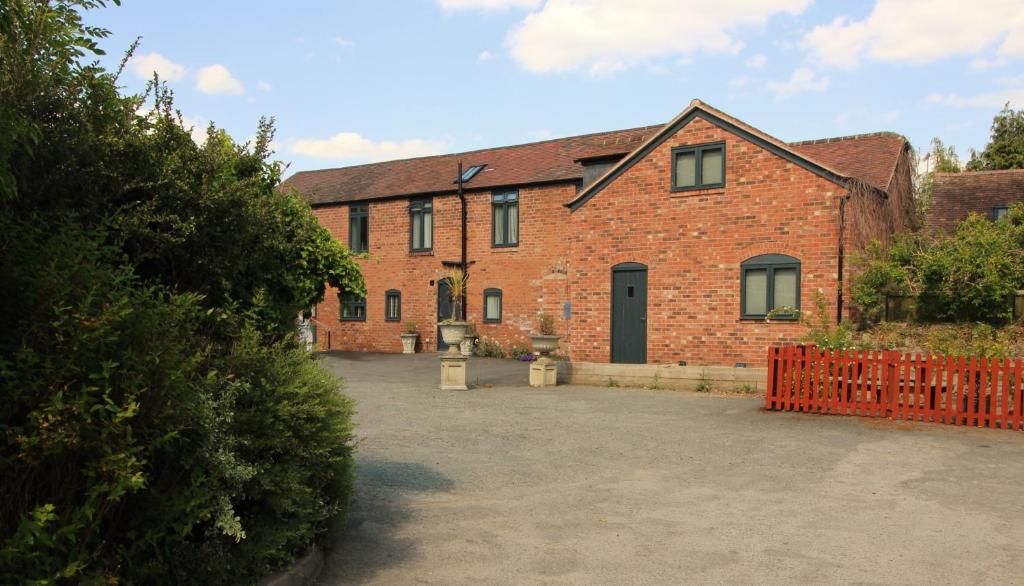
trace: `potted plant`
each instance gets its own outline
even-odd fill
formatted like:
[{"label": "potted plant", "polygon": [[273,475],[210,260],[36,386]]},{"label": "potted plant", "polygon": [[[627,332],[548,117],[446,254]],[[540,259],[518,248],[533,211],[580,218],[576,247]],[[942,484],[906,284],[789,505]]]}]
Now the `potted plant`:
[{"label": "potted plant", "polygon": [[463,301],[465,297],[468,277],[461,269],[451,269],[445,273],[443,278],[448,281],[450,291],[452,298],[452,318],[445,319],[439,324],[442,338],[449,347],[448,353],[454,356],[460,354],[459,347],[464,338],[468,324],[461,320]]},{"label": "potted plant", "polygon": [[460,344],[460,351],[463,356],[468,357],[472,355],[477,335],[474,324],[470,322],[466,326],[465,336]]},{"label": "potted plant", "polygon": [[415,348],[418,338],[417,327],[414,322],[406,322],[403,327],[403,333],[399,334],[402,340],[403,354],[411,354],[415,353]]},{"label": "potted plant", "polygon": [[545,356],[558,348],[560,337],[557,333],[555,319],[552,315],[545,313],[541,313],[538,317],[538,332],[530,334],[531,339],[534,349],[543,356]]}]

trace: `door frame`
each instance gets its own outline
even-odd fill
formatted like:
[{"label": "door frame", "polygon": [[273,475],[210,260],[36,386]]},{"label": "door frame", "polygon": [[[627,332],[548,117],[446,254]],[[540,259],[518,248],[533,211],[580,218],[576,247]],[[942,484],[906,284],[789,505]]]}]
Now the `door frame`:
[{"label": "door frame", "polygon": [[644,264],[635,262],[624,262],[612,266],[610,274],[609,341],[609,363],[614,364],[615,336],[615,325],[614,321],[615,311],[615,277],[616,273],[625,272],[641,272],[645,273],[645,288],[644,295],[645,299],[643,323],[644,333],[644,343],[642,349],[642,360],[641,364],[647,364],[647,311],[649,303],[649,279],[648,266]]}]

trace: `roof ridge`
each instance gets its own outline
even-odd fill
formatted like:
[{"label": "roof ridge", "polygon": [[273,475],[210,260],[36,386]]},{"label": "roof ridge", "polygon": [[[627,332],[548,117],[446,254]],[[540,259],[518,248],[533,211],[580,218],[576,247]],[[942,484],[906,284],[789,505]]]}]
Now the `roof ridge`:
[{"label": "roof ridge", "polygon": [[891,136],[900,138],[906,141],[906,137],[899,133],[891,131],[874,131],[876,132],[863,133],[857,134],[806,140],[785,143],[791,146],[799,146],[815,144],[824,144],[849,140],[881,136]]},{"label": "roof ridge", "polygon": [[934,176],[965,176],[979,174],[989,174],[1012,173],[1024,173],[1024,168],[1016,168],[1012,169],[977,170],[972,171],[970,170],[966,170],[959,172],[935,172]]},{"label": "roof ridge", "polygon": [[501,149],[507,149],[524,147],[596,136],[658,129],[664,126],[664,124],[650,125],[606,131],[600,131],[523,143],[482,148],[473,150],[403,158],[359,164],[300,171],[293,173],[292,177],[301,174],[317,173],[345,169],[356,169],[388,164],[405,161],[414,161],[473,154]]}]

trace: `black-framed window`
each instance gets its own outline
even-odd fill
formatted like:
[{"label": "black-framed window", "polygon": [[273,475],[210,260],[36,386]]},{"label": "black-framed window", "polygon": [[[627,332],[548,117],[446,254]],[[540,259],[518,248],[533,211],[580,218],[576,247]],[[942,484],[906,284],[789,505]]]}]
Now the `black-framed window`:
[{"label": "black-framed window", "polygon": [[369,249],[369,204],[353,204],[349,206],[349,249],[354,252],[367,252]]},{"label": "black-framed window", "polygon": [[340,320],[345,321],[366,321],[366,299],[349,295],[340,297]]},{"label": "black-framed window", "polygon": [[679,191],[725,187],[725,142],[720,142],[690,147],[677,147],[672,149],[672,191]]},{"label": "black-framed window", "polygon": [[433,237],[432,198],[410,200],[409,206],[410,228],[410,251],[432,251]]},{"label": "black-framed window", "polygon": [[499,289],[490,288],[483,291],[483,321],[486,323],[499,323],[502,319],[502,291]]},{"label": "black-framed window", "polygon": [[998,221],[1007,217],[1009,209],[1008,206],[1003,205],[1001,206],[994,206],[992,210],[992,218],[994,221]]},{"label": "black-framed window", "polygon": [[[741,318],[764,318],[771,312],[785,308],[800,309],[800,261],[794,257],[778,254],[767,254],[751,258],[741,263]],[[779,319],[796,318],[793,314],[777,313],[772,316]]]},{"label": "black-framed window", "polygon": [[392,289],[387,291],[385,295],[385,321],[401,321],[401,295],[400,291]]},{"label": "black-framed window", "polygon": [[492,246],[497,247],[513,247],[518,245],[519,231],[519,196],[518,191],[512,190],[510,191],[492,193]]}]

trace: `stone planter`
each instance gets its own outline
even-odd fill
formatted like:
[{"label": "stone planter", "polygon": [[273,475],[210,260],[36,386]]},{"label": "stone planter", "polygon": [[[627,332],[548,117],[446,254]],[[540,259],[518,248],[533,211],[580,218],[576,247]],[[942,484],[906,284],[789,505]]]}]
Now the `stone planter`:
[{"label": "stone planter", "polygon": [[476,338],[473,336],[467,336],[463,338],[460,344],[460,352],[462,356],[467,357],[472,356],[473,350],[475,344]]},{"label": "stone planter", "polygon": [[402,333],[401,335],[403,350],[403,354],[415,354],[415,348],[418,337],[418,333]]},{"label": "stone planter", "polygon": [[465,336],[466,330],[468,326],[468,322],[452,322],[445,324],[441,324],[440,327],[442,339],[449,347],[448,352],[453,355],[459,355],[459,347]]},{"label": "stone planter", "polygon": [[556,335],[530,334],[532,344],[535,350],[544,356],[557,349],[559,344],[560,336]]}]

